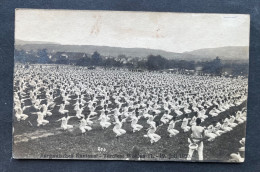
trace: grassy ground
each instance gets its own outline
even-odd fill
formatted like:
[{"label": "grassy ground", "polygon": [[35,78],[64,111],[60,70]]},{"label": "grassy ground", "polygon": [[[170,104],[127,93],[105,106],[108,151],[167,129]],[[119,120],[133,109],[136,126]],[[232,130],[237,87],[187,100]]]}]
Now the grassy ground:
[{"label": "grassy ground", "polygon": [[[70,131],[64,131],[60,129],[60,122],[53,122],[62,117],[58,112],[58,107],[55,107],[53,111],[52,110],[53,115],[45,118],[51,122],[45,126],[37,127],[36,120],[38,116],[30,113],[35,111],[34,108],[26,109],[25,114],[29,114],[29,118],[25,121],[14,121],[14,134],[13,155],[17,158],[61,158],[94,159],[125,159],[136,160],[136,154],[141,155],[141,160],[185,160],[188,152],[188,144],[187,139],[190,135],[190,133],[184,133],[180,127],[180,123],[176,123],[176,127],[180,132],[176,137],[168,137],[167,129],[168,125],[163,125],[155,132],[161,136],[161,140],[152,145],[148,138],[143,137],[146,133],[145,129],[148,128],[146,120],[141,118],[138,123],[144,126],[144,127],[141,131],[133,133],[129,122],[125,123],[122,128],[128,132],[117,140],[115,137],[115,133],[112,132],[113,125],[108,128],[103,130],[96,119],[93,120],[93,130],[82,135],[78,127],[78,120],[75,118],[71,119],[70,124],[74,125],[74,129]],[[236,153],[241,146],[238,141],[245,136],[245,123],[237,126],[232,131],[222,135],[212,142],[204,142],[204,161],[229,161],[231,153]],[[232,114],[246,106],[246,102],[237,107],[233,107],[215,117],[211,117],[202,123],[202,126],[208,126],[214,121],[220,121],[230,114]],[[71,112],[70,115],[74,115],[73,106],[70,105],[65,107]],[[26,142],[20,140],[28,137],[29,135],[35,139],[29,138]],[[191,160],[198,160],[196,152]],[[61,100],[60,98],[56,100],[59,105]],[[25,105],[29,105],[31,101],[27,101]],[[71,103],[72,105],[75,101],[73,99]],[[89,110],[86,108],[85,112]],[[47,136],[45,137],[39,138],[42,136]]]},{"label": "grassy ground", "polygon": [[[23,112],[30,116],[24,121],[17,121],[14,116],[14,130],[13,156],[16,158],[65,158],[88,159],[112,159],[110,160],[122,159],[137,160],[139,156],[143,160],[185,160],[188,152],[188,142],[187,140],[191,133],[184,133],[180,127],[181,123],[177,123],[175,128],[181,132],[175,136],[170,138],[167,130],[168,124],[159,127],[156,132],[162,137],[157,143],[151,144],[149,138],[145,138],[146,130],[149,127],[144,118],[141,118],[138,123],[145,127],[140,131],[133,133],[129,122],[124,123],[122,128],[126,130],[126,134],[117,139],[113,130],[114,124],[108,128],[103,130],[99,124],[98,117],[93,120],[92,130],[82,135],[79,129],[79,122],[77,118],[73,118],[68,122],[75,127],[69,131],[64,131],[60,129],[60,122],[54,122],[64,116],[58,112],[60,107],[56,106],[52,111],[53,115],[45,117],[50,123],[44,126],[37,127],[37,115],[32,113],[37,111],[32,107],[28,108]],[[212,142],[204,141],[204,161],[218,161],[225,162],[229,160],[231,153],[236,153],[241,146],[239,142],[245,135],[245,131],[246,123],[237,126],[233,130],[218,137]],[[246,101],[239,106],[230,108],[226,111],[221,113],[216,117],[210,117],[203,122],[201,126],[207,126],[215,122],[220,122],[231,114],[234,115],[239,110],[246,106]],[[69,115],[75,115],[76,113],[73,109],[73,105],[76,101],[74,96],[66,108],[69,112]],[[162,111],[154,120],[158,122],[163,114],[163,108]],[[57,105],[62,104],[60,95],[55,101]],[[31,105],[31,100],[26,100],[24,106]],[[45,99],[45,91],[37,98]],[[111,98],[112,105],[108,108],[114,108],[115,104],[113,98]],[[199,160],[195,151],[192,160]],[[82,114],[88,114],[89,110],[87,107]],[[192,117],[195,113],[191,113],[188,117]],[[29,90],[32,88],[28,88],[27,93],[29,98]],[[207,110],[206,115],[212,109]],[[14,90],[17,86],[17,83],[15,83]],[[173,112],[171,115],[176,116]],[[41,102],[46,104],[46,101]],[[182,115],[180,119],[184,117]]]}]

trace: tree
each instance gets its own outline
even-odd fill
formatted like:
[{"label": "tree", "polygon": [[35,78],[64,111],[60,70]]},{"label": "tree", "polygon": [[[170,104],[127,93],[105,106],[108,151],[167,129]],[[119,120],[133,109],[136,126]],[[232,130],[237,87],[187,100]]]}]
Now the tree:
[{"label": "tree", "polygon": [[19,50],[15,49],[14,52],[14,60],[18,62],[24,63],[26,60],[26,52],[23,50]]},{"label": "tree", "polygon": [[223,66],[220,58],[217,56],[214,60],[210,61],[202,62],[201,64],[203,67],[203,72],[208,73],[215,75],[221,76],[219,75],[221,75]]},{"label": "tree", "polygon": [[217,75],[221,75],[222,71],[222,64],[221,59],[217,56],[212,62],[212,69],[214,74]]},{"label": "tree", "polygon": [[102,61],[101,55],[96,51],[92,54],[91,58],[92,64],[96,66],[101,65]]},{"label": "tree", "polygon": [[47,51],[47,49],[41,49],[43,50],[38,50],[37,54],[38,58],[38,63],[44,64],[52,62],[51,61],[49,58]]},{"label": "tree", "polygon": [[83,66],[89,66],[91,64],[91,60],[88,56],[84,56],[86,57],[83,57],[79,59],[76,61],[76,65]]},{"label": "tree", "polygon": [[167,65],[167,60],[159,55],[155,56],[153,55],[149,55],[148,58],[147,62],[147,66],[148,70],[158,70],[165,69]]}]

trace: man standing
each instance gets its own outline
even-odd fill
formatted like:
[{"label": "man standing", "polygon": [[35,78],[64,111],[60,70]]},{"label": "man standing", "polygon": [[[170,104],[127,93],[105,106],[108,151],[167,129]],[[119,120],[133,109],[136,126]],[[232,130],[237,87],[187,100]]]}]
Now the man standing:
[{"label": "man standing", "polygon": [[196,125],[193,125],[191,128],[191,133],[192,131],[191,137],[192,138],[188,139],[189,143],[197,144],[199,146],[195,149],[193,149],[189,147],[189,151],[188,155],[187,160],[191,160],[194,150],[197,150],[198,152],[199,160],[202,161],[203,159],[203,141],[205,136],[204,135],[204,127],[200,126],[201,122],[201,120],[202,119],[198,118],[196,120]]}]

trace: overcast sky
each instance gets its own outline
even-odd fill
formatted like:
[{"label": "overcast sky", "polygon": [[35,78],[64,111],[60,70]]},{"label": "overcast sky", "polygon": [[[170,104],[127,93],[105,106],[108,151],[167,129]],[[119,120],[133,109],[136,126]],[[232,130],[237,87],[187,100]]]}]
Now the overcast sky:
[{"label": "overcast sky", "polygon": [[179,13],[166,13],[144,12],[94,11],[64,10],[40,10],[18,9],[15,16],[15,38],[26,41],[41,41],[54,42],[62,44],[79,45],[95,45],[119,47],[134,48],[144,48],[159,49],[174,52],[181,52],[190,51],[203,48],[211,48],[227,46],[249,46],[249,15],[231,14],[201,14]]}]

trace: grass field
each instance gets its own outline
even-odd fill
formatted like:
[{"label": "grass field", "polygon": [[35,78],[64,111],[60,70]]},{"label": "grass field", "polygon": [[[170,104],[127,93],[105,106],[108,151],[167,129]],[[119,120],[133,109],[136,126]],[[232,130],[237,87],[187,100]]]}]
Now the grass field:
[{"label": "grass field", "polygon": [[[181,132],[177,135],[170,138],[167,131],[168,125],[164,125],[158,128],[156,133],[160,135],[161,139],[157,143],[151,144],[149,139],[143,136],[147,133],[146,129],[149,127],[145,119],[141,118],[138,123],[144,126],[143,130],[133,133],[129,122],[124,123],[122,128],[126,130],[126,134],[117,139],[113,130],[113,125],[106,129],[102,129],[97,118],[94,119],[93,130],[82,135],[78,127],[79,123],[77,118],[72,118],[69,123],[75,126],[71,131],[65,131],[60,128],[60,122],[54,122],[63,116],[58,112],[59,107],[56,106],[52,111],[53,115],[45,117],[50,123],[44,126],[37,127],[37,115],[31,113],[36,111],[32,106],[23,112],[30,116],[24,121],[17,121],[14,117],[14,131],[13,158],[65,158],[84,159],[131,160],[138,160],[138,158],[142,160],[185,160],[188,152],[188,137],[190,137],[190,132],[184,133],[180,127],[181,123],[177,123],[175,128]],[[227,162],[230,158],[230,153],[236,153],[241,146],[239,142],[245,135],[245,129],[246,125],[244,122],[233,129],[233,130],[218,137],[212,142],[204,141],[204,161],[214,161]],[[221,113],[216,117],[210,117],[203,122],[201,126],[207,126],[213,123],[213,121],[220,121],[226,118],[230,114],[235,115],[236,112],[246,106],[246,101],[238,106],[232,107],[226,111]],[[69,115],[76,115],[73,105],[77,100],[71,100],[69,105],[65,107],[70,111]],[[195,150],[192,160],[199,160]],[[61,96],[55,100],[57,104],[61,104]],[[163,114],[163,110],[155,120],[159,121]],[[24,105],[31,105],[31,101],[27,100]],[[87,107],[82,113],[88,113],[89,109]],[[44,98],[44,93],[38,98]],[[191,117],[195,114],[192,113],[188,115]],[[206,115],[212,109],[207,110]],[[110,102],[114,102],[113,97]],[[70,97],[73,99],[77,97]],[[110,107],[113,108],[114,104]],[[173,113],[172,115],[177,115]]]}]

